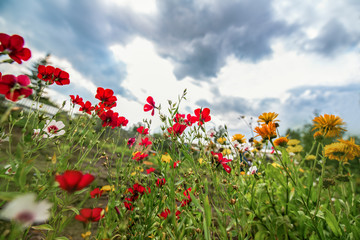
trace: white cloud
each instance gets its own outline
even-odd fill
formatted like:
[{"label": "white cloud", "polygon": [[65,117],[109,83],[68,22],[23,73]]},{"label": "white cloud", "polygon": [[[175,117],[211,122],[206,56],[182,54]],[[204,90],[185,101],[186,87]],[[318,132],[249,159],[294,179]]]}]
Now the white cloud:
[{"label": "white cloud", "polygon": [[132,10],[136,12],[148,14],[152,14],[156,13],[157,9],[156,0],[111,0],[105,0],[104,3],[117,5],[123,7],[128,7],[132,9]]}]

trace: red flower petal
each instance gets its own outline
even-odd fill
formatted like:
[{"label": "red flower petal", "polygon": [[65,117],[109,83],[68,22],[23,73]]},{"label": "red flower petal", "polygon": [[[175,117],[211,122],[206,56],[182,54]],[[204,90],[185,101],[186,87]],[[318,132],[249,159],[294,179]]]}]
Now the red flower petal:
[{"label": "red flower petal", "polygon": [[80,190],[88,186],[95,178],[93,175],[89,174],[84,174],[86,175],[83,175],[80,181],[77,185],[77,186],[76,190]]}]

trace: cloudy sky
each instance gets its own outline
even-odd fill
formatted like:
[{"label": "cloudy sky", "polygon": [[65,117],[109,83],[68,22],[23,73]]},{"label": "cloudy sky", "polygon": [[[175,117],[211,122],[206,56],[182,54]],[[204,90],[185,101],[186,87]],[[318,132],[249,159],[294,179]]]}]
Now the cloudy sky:
[{"label": "cloudy sky", "polygon": [[[180,113],[192,113],[197,107],[210,107],[213,120],[209,127],[225,123],[231,133],[251,134],[245,123],[238,118],[243,115],[255,118],[264,112],[278,112],[282,131],[289,127],[295,128],[310,122],[315,112],[339,115],[346,121],[349,132],[360,134],[360,54],[360,1],[356,0],[197,0],[95,0],[91,1],[81,0],[32,0],[0,1],[0,32],[23,35],[27,46],[32,50],[33,61],[51,52],[53,65],[69,72],[71,82],[70,86],[52,86],[49,92],[54,101],[62,102],[71,94],[77,94],[95,103],[94,95],[97,87],[112,88],[119,99],[116,110],[130,120],[130,124],[140,122],[145,117],[153,120],[153,131],[159,131],[159,119],[141,111],[148,95],[153,96],[156,104],[162,104],[162,112],[167,113],[167,99],[176,100],[186,87],[188,91],[187,101],[182,104]],[[18,66],[1,64],[0,70],[7,73],[18,72]]]}]

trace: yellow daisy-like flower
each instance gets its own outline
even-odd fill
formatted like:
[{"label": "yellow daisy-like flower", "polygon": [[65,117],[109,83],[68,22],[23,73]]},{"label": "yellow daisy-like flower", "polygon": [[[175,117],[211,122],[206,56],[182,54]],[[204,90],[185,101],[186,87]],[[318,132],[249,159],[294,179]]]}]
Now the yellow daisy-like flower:
[{"label": "yellow daisy-like flower", "polygon": [[204,161],[203,158],[199,158],[198,161],[200,164],[200,166],[203,162]]},{"label": "yellow daisy-like flower", "polygon": [[356,144],[355,145],[355,140],[354,138],[350,138],[350,140],[338,139],[336,140],[346,145],[349,150],[355,157],[360,156],[360,146]]},{"label": "yellow daisy-like flower", "polygon": [[258,122],[262,122],[266,124],[268,124],[270,122],[279,122],[279,120],[275,120],[276,118],[279,114],[278,114],[274,112],[270,112],[266,113],[262,113],[258,118],[259,118]]},{"label": "yellow daisy-like flower", "polygon": [[109,186],[111,185],[105,185],[99,190],[106,192],[115,191],[115,189],[114,185]]},{"label": "yellow daisy-like flower", "polygon": [[143,168],[138,166],[139,167],[137,167],[134,169],[140,172],[143,172],[145,170]]},{"label": "yellow daisy-like flower", "polygon": [[168,155],[162,155],[161,161],[163,162],[170,163],[170,161],[173,159],[169,156],[171,155],[166,154]]},{"label": "yellow daisy-like flower", "polygon": [[352,139],[348,140],[338,139],[339,142],[334,143],[324,146],[325,156],[331,159],[346,162],[360,156],[360,146],[356,144],[355,145],[355,140],[351,138]]},{"label": "yellow daisy-like flower", "polygon": [[340,136],[342,132],[346,131],[346,129],[342,126],[345,125],[345,124],[341,118],[337,116],[333,115],[324,114],[322,117],[322,115],[314,118],[313,120],[314,126],[312,130],[317,130],[321,132],[323,136],[328,137],[333,137]]},{"label": "yellow daisy-like flower", "polygon": [[85,232],[87,233],[82,233],[81,236],[82,238],[86,239],[91,236],[91,232],[89,231]]},{"label": "yellow daisy-like flower", "polygon": [[222,137],[221,137],[217,139],[217,142],[221,144],[224,144],[226,142],[226,138]]},{"label": "yellow daisy-like flower", "polygon": [[277,146],[285,147],[287,144],[289,140],[285,137],[281,137],[274,140],[274,145]]},{"label": "yellow daisy-like flower", "polygon": [[261,127],[256,127],[254,130],[258,135],[255,137],[260,136],[265,140],[265,139],[269,139],[269,140],[276,137],[277,136],[276,132],[276,128],[275,123],[271,122],[267,123],[269,124],[262,124]]},{"label": "yellow daisy-like flower", "polygon": [[323,137],[323,135],[321,131],[316,131],[318,132],[315,132],[313,136],[315,140],[321,140]]},{"label": "yellow daisy-like flower", "polygon": [[306,156],[305,160],[315,160],[316,158],[316,156],[311,154],[307,156]]},{"label": "yellow daisy-like flower", "polygon": [[289,139],[289,141],[287,143],[288,146],[295,146],[300,144],[300,141],[296,139]]},{"label": "yellow daisy-like flower", "polygon": [[271,165],[276,168],[282,168],[281,165],[275,162],[274,161]]},{"label": "yellow daisy-like flower", "polygon": [[233,134],[232,141],[237,141],[241,144],[246,142],[245,136],[241,134],[235,134],[234,136]]},{"label": "yellow daisy-like flower", "polygon": [[231,154],[231,150],[227,148],[223,150],[222,153],[224,155],[230,155]]},{"label": "yellow daisy-like flower", "polygon": [[299,153],[303,151],[303,147],[301,145],[298,145],[294,146],[289,146],[286,150],[290,153]]}]

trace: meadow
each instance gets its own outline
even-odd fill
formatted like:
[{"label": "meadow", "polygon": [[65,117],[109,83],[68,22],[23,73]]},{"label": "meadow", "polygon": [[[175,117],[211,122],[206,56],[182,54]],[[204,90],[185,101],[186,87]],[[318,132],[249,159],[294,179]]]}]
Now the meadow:
[{"label": "meadow", "polygon": [[[125,117],[114,111],[117,99],[113,90],[98,87],[95,98],[99,101],[93,104],[75,93],[69,97],[72,107],[70,112],[63,111],[64,104],[54,116],[48,116],[41,111],[43,92],[49,85],[56,84],[60,86],[71,84],[71,78],[67,72],[55,66],[39,64],[33,76],[0,73],[1,114],[0,127],[0,239],[232,239],[360,239],[360,175],[359,167],[360,147],[353,138],[343,138],[346,128],[345,121],[339,116],[325,114],[314,117],[311,128],[311,138],[304,142],[289,136],[280,136],[279,131],[281,118],[270,110],[260,115],[253,125],[254,138],[248,139],[241,133],[230,136],[225,125],[224,132],[206,126],[211,120],[211,109],[204,106],[189,113],[178,112],[182,103],[186,99],[187,90],[170,100],[166,109],[161,108],[154,95],[144,99],[144,108],[133,111],[147,111],[150,117],[128,131],[123,129],[130,124]],[[0,34],[0,54],[6,58],[1,64],[20,64],[30,58],[32,52],[25,47],[22,36]],[[16,101],[28,97],[33,99],[39,110],[27,112],[16,107]],[[159,116],[162,122],[162,133],[150,134],[152,117]],[[10,99],[10,105],[2,104]]]}]

